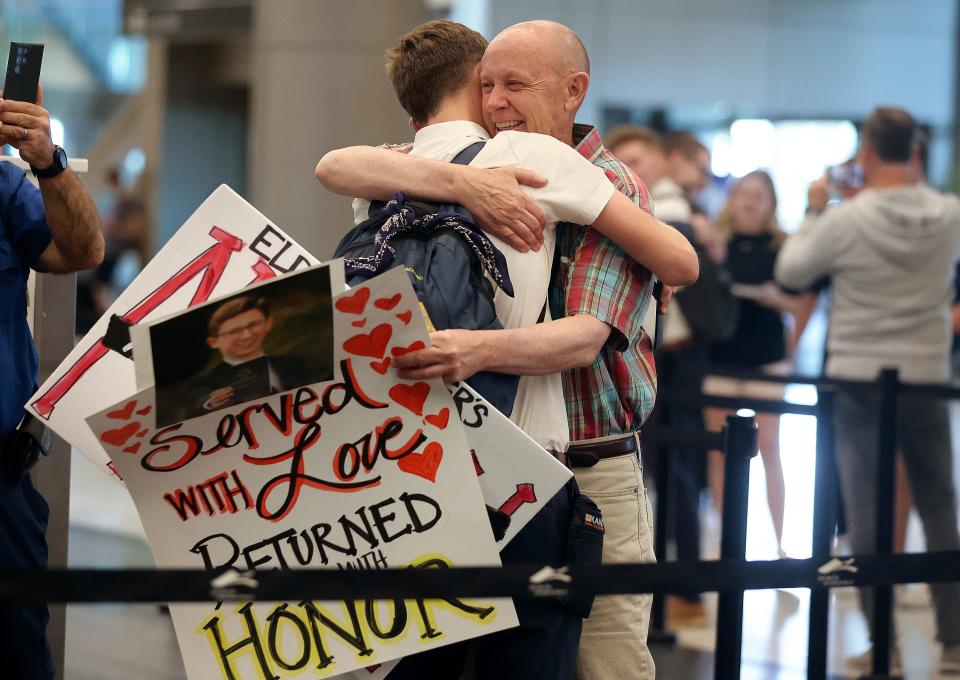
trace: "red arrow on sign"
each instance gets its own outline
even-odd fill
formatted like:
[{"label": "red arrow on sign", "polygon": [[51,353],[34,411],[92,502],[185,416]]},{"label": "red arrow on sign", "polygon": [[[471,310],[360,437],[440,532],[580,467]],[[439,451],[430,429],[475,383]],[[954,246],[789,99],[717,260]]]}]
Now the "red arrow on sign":
[{"label": "red arrow on sign", "polygon": [[537,500],[534,490],[534,485],[530,483],[522,483],[517,485],[517,491],[500,506],[499,511],[511,517],[523,504],[536,502]]}]

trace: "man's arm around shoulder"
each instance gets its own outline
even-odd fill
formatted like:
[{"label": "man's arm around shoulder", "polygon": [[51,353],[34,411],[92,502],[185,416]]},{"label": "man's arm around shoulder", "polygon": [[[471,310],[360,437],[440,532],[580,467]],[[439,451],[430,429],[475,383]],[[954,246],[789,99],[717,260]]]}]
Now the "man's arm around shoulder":
[{"label": "man's arm around shoulder", "polygon": [[387,200],[400,190],[409,197],[432,201],[457,203],[464,206],[485,230],[501,238],[520,251],[539,248],[543,241],[544,215],[539,206],[521,189],[521,185],[543,186],[547,181],[526,169],[509,167],[485,170],[424,158],[416,157],[382,148],[355,146],[331,151],[324,155],[315,167],[315,176],[325,188],[334,193],[374,200]]},{"label": "man's arm around shoulder", "polygon": [[551,180],[546,187],[531,190],[532,195],[547,206],[550,212],[557,220],[580,224],[588,224],[625,250],[633,260],[650,270],[667,285],[684,285],[694,282],[698,275],[699,265],[696,253],[683,236],[642,209],[629,197],[617,191],[603,170],[586,159],[574,149],[551,137],[532,133],[504,132],[495,138],[494,143],[501,140],[508,144],[517,163]]},{"label": "man's arm around shoulder", "polygon": [[624,195],[616,192],[592,226],[612,241],[620,245],[633,260],[653,272],[666,286],[680,286],[694,283],[699,275],[699,260],[695,250],[684,235],[676,229],[662,222],[638,207]]}]

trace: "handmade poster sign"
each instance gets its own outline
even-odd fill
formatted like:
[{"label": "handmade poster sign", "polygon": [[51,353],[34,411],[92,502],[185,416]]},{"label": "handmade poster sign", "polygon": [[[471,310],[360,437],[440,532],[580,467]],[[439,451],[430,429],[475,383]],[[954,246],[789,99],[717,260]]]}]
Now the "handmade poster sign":
[{"label": "handmade poster sign", "polygon": [[[497,542],[498,549],[502,550],[548,501],[563,488],[573,474],[465,383],[453,383],[448,386],[466,433],[472,459]],[[344,676],[344,680],[382,680],[394,666],[395,662],[388,663],[355,671]]]},{"label": "handmade poster sign", "polygon": [[454,383],[448,386],[466,433],[471,455],[491,519],[495,536],[501,549],[514,538],[519,531],[571,478],[572,473],[465,383]]},{"label": "handmade poster sign", "polygon": [[330,265],[320,265],[246,287],[238,292],[147,324],[141,323],[131,328],[138,387],[156,386],[156,425],[163,426],[304,385],[331,380],[333,376],[333,332]]},{"label": "handmade poster sign", "polygon": [[[280,274],[304,268],[319,262],[227,186],[223,184],[208,197],[101,318],[29,401],[26,407],[62,437],[109,472],[110,460],[102,445],[86,426],[84,418],[134,393],[136,389],[134,366],[131,356],[129,326],[161,317]],[[335,292],[343,290],[342,275],[331,283]]]},{"label": "handmade poster sign", "polygon": [[[240,569],[305,568],[374,569],[388,567],[444,568],[448,566],[500,564],[463,425],[455,418],[456,404],[441,382],[399,381],[390,367],[393,357],[423,346],[428,339],[406,274],[400,267],[334,299],[334,379],[226,408],[165,427],[148,425],[157,403],[151,387],[88,418],[89,426],[127,481],[159,568],[235,566]],[[517,625],[510,599],[451,599],[439,601],[370,602],[358,601],[171,605],[171,611],[188,674],[192,680],[219,678],[328,677]]]}]

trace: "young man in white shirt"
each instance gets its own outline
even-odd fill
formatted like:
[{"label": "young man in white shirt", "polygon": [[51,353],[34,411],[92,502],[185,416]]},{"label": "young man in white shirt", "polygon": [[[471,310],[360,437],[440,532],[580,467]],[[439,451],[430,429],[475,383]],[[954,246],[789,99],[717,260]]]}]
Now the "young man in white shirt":
[{"label": "young man in white shirt", "polygon": [[[511,339],[511,351],[529,357],[511,418],[546,449],[563,453],[570,439],[559,370],[592,362],[610,335],[609,326],[586,314],[537,324],[547,293],[553,256],[554,226],[559,221],[593,225],[612,239],[624,243],[632,255],[668,283],[686,283],[696,278],[697,256],[682,235],[651,217],[614,189],[604,173],[569,146],[547,135],[505,131],[491,139],[483,124],[478,66],[487,42],[479,34],[453,22],[435,20],[400,38],[397,48],[388,54],[388,74],[417,134],[410,155],[442,161],[444,166],[459,152],[480,140],[486,143],[471,164],[471,168],[522,167],[548,178],[545,184],[527,189],[544,213],[543,247],[536,251],[518,252],[505,241],[492,237],[506,259],[515,294],[513,299],[498,291],[494,303],[505,330],[489,332],[484,338]],[[479,677],[555,678],[573,677],[581,620],[557,605],[536,604],[517,607],[522,627],[481,640],[479,655],[506,660],[492,667],[481,662],[477,667]],[[569,509],[563,490],[504,551],[504,561],[539,562],[563,561]],[[356,187],[344,178],[369,169],[371,182],[377,183],[375,166],[370,166],[362,148],[335,151],[326,155],[317,166],[316,176],[330,190],[351,194]],[[417,195],[416,185],[388,188]],[[435,666],[430,670],[433,677],[445,677]],[[406,678],[403,663],[395,672]],[[356,216],[362,220],[366,210],[359,209]]]}]

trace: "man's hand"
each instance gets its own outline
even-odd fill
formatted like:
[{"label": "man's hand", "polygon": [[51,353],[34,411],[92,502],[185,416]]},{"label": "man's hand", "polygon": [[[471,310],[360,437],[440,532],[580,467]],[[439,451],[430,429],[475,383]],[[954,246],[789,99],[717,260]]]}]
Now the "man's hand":
[{"label": "man's hand", "polygon": [[543,242],[543,231],[545,227],[545,217],[538,204],[525,193],[521,186],[543,187],[548,181],[533,172],[517,167],[506,167],[491,169],[481,169],[464,166],[465,172],[461,175],[463,182],[457,192],[459,201],[473,216],[481,228],[505,241],[518,251],[539,250]]},{"label": "man's hand", "polygon": [[39,168],[47,168],[53,161],[53,143],[50,130],[50,119],[48,111],[42,107],[43,95],[40,85],[36,104],[11,100],[0,99],[0,144],[9,144],[19,150],[21,158],[26,162]]},{"label": "man's hand", "polygon": [[[39,180],[45,216],[51,231],[52,241],[33,265],[36,270],[55,273],[66,273],[97,267],[102,260],[104,253],[104,240],[100,230],[100,219],[96,205],[84,186],[68,168],[57,176]],[[0,99],[0,145],[9,144],[18,149],[22,160],[40,169],[50,168],[54,160],[54,146],[51,135],[49,112],[43,108],[43,87],[39,84],[36,104]]]},{"label": "man's hand", "polygon": [[431,346],[426,348],[398,356],[394,360],[394,365],[400,378],[407,380],[421,380],[441,377],[447,383],[465,380],[481,370],[480,355],[477,335],[478,331],[471,331],[459,329],[451,329],[430,333]]},{"label": "man's hand", "polygon": [[213,391],[204,406],[208,410],[212,410],[217,409],[227,404],[234,397],[234,390],[232,386],[228,386]]},{"label": "man's hand", "polygon": [[810,185],[808,192],[808,208],[820,213],[825,210],[829,200],[830,194],[827,175],[824,175]]},{"label": "man's hand", "polygon": [[677,289],[676,287],[663,285],[661,291],[658,303],[659,312],[664,313],[668,310],[670,302],[672,299]]}]

